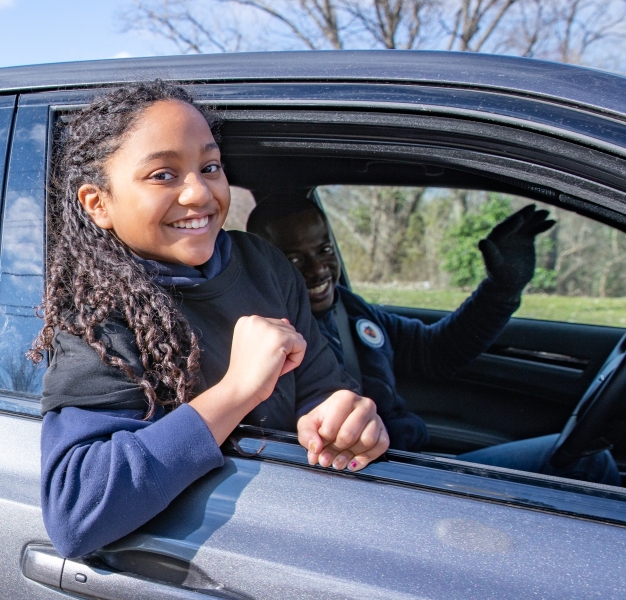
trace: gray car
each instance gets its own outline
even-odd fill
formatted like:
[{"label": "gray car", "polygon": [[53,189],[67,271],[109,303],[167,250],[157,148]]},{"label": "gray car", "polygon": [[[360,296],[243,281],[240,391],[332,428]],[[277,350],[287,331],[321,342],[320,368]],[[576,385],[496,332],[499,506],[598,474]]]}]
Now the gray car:
[{"label": "gray car", "polygon": [[[2,196],[0,268],[0,597],[13,600],[69,597],[113,599],[262,598],[359,599],[626,598],[626,494],[625,489],[456,461],[457,454],[490,445],[562,431],[559,451],[576,455],[610,446],[623,476],[626,472],[626,323],[619,314],[626,229],[626,79],[583,68],[508,57],[432,52],[375,51],[247,54],[116,60],[0,69],[0,188]],[[229,182],[236,187],[232,227],[243,227],[247,203],[274,196],[310,195],[326,210],[344,260],[343,283],[388,304],[384,293],[427,291],[444,275],[418,276],[412,285],[362,283],[355,241],[372,235],[372,204],[388,193],[420,193],[423,208],[404,237],[406,266],[427,264],[411,250],[415,231],[432,231],[436,240],[418,242],[436,254],[453,236],[438,228],[433,206],[479,205],[485,199],[504,198],[512,206],[533,201],[556,211],[560,233],[542,245],[542,275],[528,306],[563,296],[562,306],[594,294],[599,299],[564,314],[512,319],[496,343],[454,379],[438,382],[402,378],[398,385],[410,409],[424,417],[432,439],[423,454],[390,451],[358,474],[311,467],[294,434],[240,425],[224,448],[225,465],[190,486],[161,514],[129,536],[82,559],[64,560],[51,546],[43,524],[40,505],[40,394],[43,368],[32,367],[24,355],[42,323],[33,312],[41,298],[45,277],[47,176],[54,129],[108,85],[159,77],[188,84],[198,98],[222,111],[221,141]],[[431,323],[442,317],[449,306],[409,303],[384,309]],[[594,305],[610,313],[600,325]],[[350,219],[365,214],[370,220],[357,226]],[[558,242],[560,255],[549,264]]]}]

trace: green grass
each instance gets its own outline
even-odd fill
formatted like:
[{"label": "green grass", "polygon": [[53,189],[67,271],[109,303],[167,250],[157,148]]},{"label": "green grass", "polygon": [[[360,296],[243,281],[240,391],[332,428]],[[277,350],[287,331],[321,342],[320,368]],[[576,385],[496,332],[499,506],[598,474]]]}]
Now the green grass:
[{"label": "green grass", "polygon": [[[514,316],[538,319],[626,327],[626,298],[606,298],[570,297],[540,294],[526,294],[523,298],[522,305]],[[377,285],[357,283],[353,285],[353,290],[371,303],[420,308],[426,308],[446,310],[454,310],[467,298],[468,293],[455,290],[430,290],[416,289],[409,286]]]}]

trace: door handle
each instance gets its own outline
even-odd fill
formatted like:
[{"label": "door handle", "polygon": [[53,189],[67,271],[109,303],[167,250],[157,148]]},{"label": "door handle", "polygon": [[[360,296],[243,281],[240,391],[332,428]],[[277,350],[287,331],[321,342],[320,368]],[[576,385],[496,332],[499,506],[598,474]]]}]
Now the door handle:
[{"label": "door handle", "polygon": [[74,560],[61,557],[51,546],[31,545],[26,548],[22,561],[22,571],[25,577],[37,582],[72,594],[79,597],[97,600],[122,600],[126,598],[134,600],[197,600],[201,597],[217,599],[233,598],[232,594],[212,590],[184,588],[152,580],[124,572],[118,572],[99,564],[89,564],[79,559]]}]

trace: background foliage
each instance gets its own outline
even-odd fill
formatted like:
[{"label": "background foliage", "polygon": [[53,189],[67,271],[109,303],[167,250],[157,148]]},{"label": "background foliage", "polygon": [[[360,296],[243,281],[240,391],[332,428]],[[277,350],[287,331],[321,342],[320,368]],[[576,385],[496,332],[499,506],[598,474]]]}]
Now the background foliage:
[{"label": "background foliage", "polygon": [[[352,282],[421,286],[424,290],[455,288],[471,291],[486,274],[477,242],[486,236],[495,224],[530,202],[525,198],[491,192],[452,189],[381,186],[349,186],[335,185],[318,188],[318,193],[331,222]],[[559,296],[616,297],[626,296],[626,235],[614,229],[571,212],[540,203],[535,203],[549,210],[557,225],[537,239],[537,272],[527,291],[534,293],[546,293]]]}]

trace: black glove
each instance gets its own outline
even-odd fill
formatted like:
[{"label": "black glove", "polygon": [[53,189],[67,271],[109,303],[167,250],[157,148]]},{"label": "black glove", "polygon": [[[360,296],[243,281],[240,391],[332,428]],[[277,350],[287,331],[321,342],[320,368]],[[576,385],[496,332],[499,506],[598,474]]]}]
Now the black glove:
[{"label": "black glove", "polygon": [[493,281],[515,294],[520,294],[533,277],[536,261],[534,242],[535,236],[548,230],[555,224],[554,220],[547,219],[549,212],[545,210],[537,210],[534,204],[525,207],[495,226],[486,239],[481,240],[478,245],[483,257],[488,276]]}]

